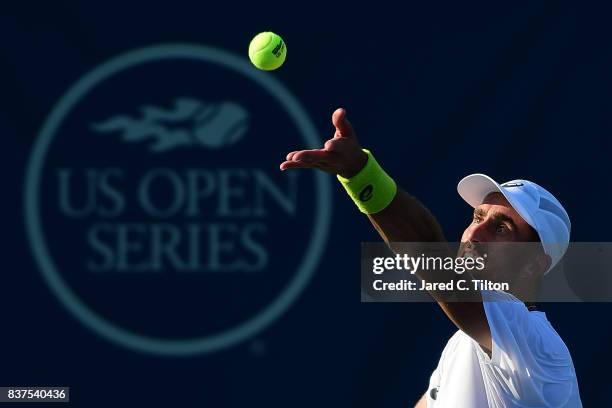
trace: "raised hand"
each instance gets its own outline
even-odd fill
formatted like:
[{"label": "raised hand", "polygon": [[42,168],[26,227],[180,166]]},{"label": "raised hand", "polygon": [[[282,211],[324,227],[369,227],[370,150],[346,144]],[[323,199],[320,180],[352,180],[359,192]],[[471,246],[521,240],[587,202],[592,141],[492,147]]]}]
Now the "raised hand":
[{"label": "raised hand", "polygon": [[298,168],[315,168],[329,173],[336,174],[346,178],[351,178],[361,170],[365,165],[367,161],[367,155],[362,151],[351,124],[346,117],[346,110],[342,108],[338,108],[332,115],[332,122],[335,128],[335,133],[333,137],[326,141],[322,149],[302,150],[290,152],[286,157],[286,161],[280,164],[280,169],[283,170]]}]

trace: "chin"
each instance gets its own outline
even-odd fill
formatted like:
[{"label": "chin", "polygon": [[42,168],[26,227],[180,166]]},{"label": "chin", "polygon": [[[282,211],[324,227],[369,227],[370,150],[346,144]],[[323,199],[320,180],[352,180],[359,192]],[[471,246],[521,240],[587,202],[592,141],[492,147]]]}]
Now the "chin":
[{"label": "chin", "polygon": [[474,278],[479,279],[486,279],[493,282],[497,281],[497,279],[501,277],[499,277],[497,271],[491,268],[490,265],[485,265],[485,267],[483,270],[479,270],[475,269],[471,271],[471,274]]}]

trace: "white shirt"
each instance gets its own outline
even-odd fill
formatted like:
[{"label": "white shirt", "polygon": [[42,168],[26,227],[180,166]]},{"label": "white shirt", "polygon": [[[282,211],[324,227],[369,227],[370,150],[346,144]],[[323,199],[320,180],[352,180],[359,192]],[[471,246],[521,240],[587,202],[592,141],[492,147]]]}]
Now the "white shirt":
[{"label": "white shirt", "polygon": [[483,303],[492,336],[492,356],[488,356],[476,342],[462,331],[458,331],[451,337],[443,351],[438,365],[432,374],[427,392],[427,407],[479,408],[484,407],[498,408],[505,407],[582,407],[574,366],[567,347],[548,321],[544,312],[530,312],[521,301],[508,293],[496,291],[482,291]]}]

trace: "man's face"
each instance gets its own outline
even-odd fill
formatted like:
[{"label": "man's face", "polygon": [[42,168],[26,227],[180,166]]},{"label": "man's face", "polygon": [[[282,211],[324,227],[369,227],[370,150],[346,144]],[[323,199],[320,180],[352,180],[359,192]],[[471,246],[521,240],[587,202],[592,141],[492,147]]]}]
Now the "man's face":
[{"label": "man's face", "polygon": [[525,242],[534,241],[535,231],[518,213],[509,203],[501,193],[491,193],[485,199],[481,205],[474,209],[472,221],[463,234],[461,242]]},{"label": "man's face", "polygon": [[459,256],[482,256],[486,253],[486,267],[480,274],[476,271],[475,276],[481,275],[492,281],[505,282],[512,282],[518,275],[519,270],[524,267],[527,257],[527,250],[531,249],[525,245],[513,244],[505,245],[501,243],[514,243],[539,241],[536,231],[522,218],[501,193],[491,193],[485,199],[481,205],[474,209],[472,220],[462,235]]}]

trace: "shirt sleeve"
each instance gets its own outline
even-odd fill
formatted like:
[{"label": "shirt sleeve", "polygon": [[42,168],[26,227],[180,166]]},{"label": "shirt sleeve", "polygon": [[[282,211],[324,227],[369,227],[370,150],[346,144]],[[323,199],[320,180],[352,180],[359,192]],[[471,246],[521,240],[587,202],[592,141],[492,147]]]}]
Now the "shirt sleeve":
[{"label": "shirt sleeve", "polygon": [[498,383],[502,384],[505,391],[519,400],[550,401],[554,400],[556,406],[565,406],[572,393],[572,388],[575,383],[575,374],[569,351],[542,312],[530,312],[521,301],[510,294],[498,291],[482,291],[483,303],[492,338],[491,358],[486,362],[494,367],[493,373]]},{"label": "shirt sleeve", "polygon": [[489,327],[491,331],[492,343],[491,363],[497,366],[504,367],[511,361],[523,356],[525,351],[531,351],[532,347],[528,339],[531,335],[532,329],[530,325],[529,313],[524,304],[513,296],[507,293],[499,291],[482,291],[483,303]]}]

